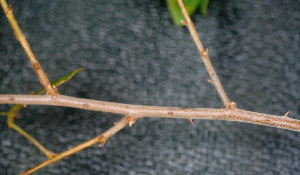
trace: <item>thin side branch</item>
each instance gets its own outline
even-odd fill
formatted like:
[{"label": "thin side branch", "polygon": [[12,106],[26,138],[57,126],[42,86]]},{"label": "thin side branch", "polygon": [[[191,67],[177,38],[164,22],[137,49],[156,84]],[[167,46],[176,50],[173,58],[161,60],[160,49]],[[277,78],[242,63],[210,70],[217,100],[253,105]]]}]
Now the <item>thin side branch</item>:
[{"label": "thin side branch", "polygon": [[114,113],[138,118],[145,117],[179,118],[192,119],[203,119],[222,120],[233,121],[256,124],[292,130],[300,132],[300,120],[292,119],[285,116],[278,116],[248,111],[237,109],[233,110],[227,109],[198,108],[163,107],[157,106],[136,105],[117,103],[86,99],[67,96],[57,95],[56,98],[51,98],[50,96],[42,95],[6,95],[0,95],[0,104],[10,104],[39,105],[43,105],[62,106],[90,110]]},{"label": "thin side branch", "polygon": [[208,49],[205,50],[200,40],[197,32],[194,26],[192,21],[187,12],[182,1],[183,0],[177,0],[182,12],[185,19],[183,22],[188,28],[193,39],[195,43],[195,44],[199,51],[202,59],[208,72],[211,79],[212,83],[215,87],[225,107],[231,109],[235,109],[236,107],[235,103],[231,102],[230,101],[225,92],[217,75],[210,61],[208,53]]},{"label": "thin side branch", "polygon": [[34,138],[31,136],[25,131],[17,125],[14,123],[10,123],[9,125],[11,128],[15,130],[26,138],[30,141],[40,150],[50,159],[54,157],[56,154],[52,152],[47,149]]},{"label": "thin side branch", "polygon": [[21,44],[28,57],[32,64],[33,68],[37,75],[40,81],[40,82],[48,94],[52,96],[56,96],[58,92],[55,86],[51,86],[47,76],[42,69],[41,66],[35,57],[29,45],[16,20],[13,14],[13,12],[11,6],[8,6],[6,0],[0,0],[1,5],[6,16],[12,28],[17,39]]},{"label": "thin side branch", "polygon": [[74,154],[78,152],[95,144],[100,142],[100,146],[102,146],[106,141],[109,138],[123,128],[129,123],[130,119],[130,117],[125,116],[119,121],[114,124],[115,125],[100,135],[90,140],[72,148],[68,150],[56,155],[55,157],[45,161],[38,165],[22,173],[21,175],[27,175],[32,173],[44,167],[54,163],[64,158]]},{"label": "thin side branch", "polygon": [[49,158],[51,158],[56,154],[48,150],[41,144],[35,139],[25,131],[17,125],[14,123],[14,119],[19,117],[18,116],[17,111],[22,108],[23,108],[23,105],[17,104],[13,106],[6,115],[7,117],[7,123],[8,127],[13,129],[15,130],[26,138],[30,141],[39,149]]}]

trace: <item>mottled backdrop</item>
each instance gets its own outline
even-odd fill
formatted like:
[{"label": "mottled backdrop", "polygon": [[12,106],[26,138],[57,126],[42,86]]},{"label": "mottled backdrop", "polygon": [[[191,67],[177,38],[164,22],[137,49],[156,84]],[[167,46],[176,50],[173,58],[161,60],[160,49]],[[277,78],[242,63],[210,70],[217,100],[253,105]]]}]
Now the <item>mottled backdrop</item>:
[{"label": "mottled backdrop", "polygon": [[[15,16],[44,70],[52,81],[80,67],[85,67],[85,71],[80,73],[69,82],[58,88],[60,93],[78,97],[133,104],[191,107],[204,107],[223,108],[222,104],[213,86],[206,81],[208,75],[186,28],[178,28],[172,22],[167,9],[165,1],[142,0],[62,1],[9,1],[12,5]],[[188,120],[176,119],[144,118],[137,121],[132,128],[127,127],[115,135],[101,148],[96,145],[39,171],[35,174],[88,174],[92,175],[107,174],[256,174],[296,174],[300,172],[300,134],[292,131],[234,122],[197,120],[193,126]],[[239,108],[278,115],[283,115],[291,109],[290,117],[300,119],[300,65],[299,40],[300,8],[298,0],[268,0],[262,1],[240,0],[211,0],[208,9],[208,17],[203,17],[198,13],[192,18],[205,47],[209,48],[211,60],[230,99],[236,102]],[[17,123],[48,148],[56,152],[60,152],[95,137],[113,125],[122,116],[112,114],[60,107],[40,106],[30,106],[20,111],[20,118]],[[15,38],[4,13],[0,11],[0,93],[26,94],[42,87],[20,45]],[[0,121],[0,174],[17,174],[45,160],[45,156],[22,136],[7,127],[6,118],[2,117]],[[0,111],[7,111],[12,105],[0,105]]]}]

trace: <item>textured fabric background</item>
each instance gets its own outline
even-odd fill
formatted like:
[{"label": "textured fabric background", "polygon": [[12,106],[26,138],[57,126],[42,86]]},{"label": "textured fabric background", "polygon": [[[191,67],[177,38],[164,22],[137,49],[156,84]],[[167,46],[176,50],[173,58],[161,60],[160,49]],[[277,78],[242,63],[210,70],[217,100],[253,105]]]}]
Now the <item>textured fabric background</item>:
[{"label": "textured fabric background", "polygon": [[[134,104],[173,106],[184,107],[202,107],[223,108],[222,104],[213,86],[206,82],[208,75],[186,28],[177,28],[171,21],[164,1],[139,0],[65,1],[9,1],[12,5],[15,16],[44,70],[52,81],[80,67],[87,69],[59,88],[59,93],[78,97]],[[96,145],[39,171],[35,174],[133,174],[287,174],[296,174],[300,172],[300,133],[279,129],[233,122],[200,120],[194,121],[195,125],[191,125],[188,120],[174,119],[144,118],[137,121],[132,128],[126,127],[114,136],[101,148]],[[193,19],[205,47],[209,48],[211,60],[230,99],[236,102],[239,108],[272,114],[283,115],[291,109],[290,117],[300,119],[300,92],[299,23],[300,17],[299,2],[295,0],[268,0],[262,1],[240,0],[211,0],[206,18],[197,13]],[[112,114],[60,107],[40,106],[30,106],[20,111],[20,119],[15,122],[52,151],[60,152],[95,137],[113,125],[122,116]],[[40,88],[41,86],[22,48],[15,38],[4,13],[0,11],[0,93],[26,94]],[[0,119],[0,174],[17,174],[46,160],[45,156],[21,135],[7,127],[5,116]],[[0,105],[0,111],[7,111],[12,105]]]}]

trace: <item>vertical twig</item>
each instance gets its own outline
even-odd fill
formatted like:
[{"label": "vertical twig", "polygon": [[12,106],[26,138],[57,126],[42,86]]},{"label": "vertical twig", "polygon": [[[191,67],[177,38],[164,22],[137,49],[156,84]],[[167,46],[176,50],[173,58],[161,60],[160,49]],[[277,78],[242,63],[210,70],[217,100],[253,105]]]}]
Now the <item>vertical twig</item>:
[{"label": "vertical twig", "polygon": [[200,53],[202,59],[208,72],[211,79],[212,84],[214,85],[223,103],[226,108],[235,109],[236,109],[236,106],[234,102],[230,102],[230,101],[225,92],[217,75],[210,61],[208,54],[208,49],[205,50],[199,38],[192,21],[191,20],[186,10],[182,1],[183,0],[177,0],[182,12],[185,19],[185,21],[182,21],[183,24],[187,26],[194,41]]},{"label": "vertical twig", "polygon": [[7,0],[0,0],[1,5],[12,28],[17,39],[21,44],[28,57],[32,64],[33,68],[37,75],[40,81],[40,82],[48,94],[54,97],[55,96],[58,94],[57,89],[55,86],[51,86],[47,76],[42,69],[41,66],[35,57],[29,45],[16,20],[13,14],[11,6],[11,4],[9,7],[6,1]]}]

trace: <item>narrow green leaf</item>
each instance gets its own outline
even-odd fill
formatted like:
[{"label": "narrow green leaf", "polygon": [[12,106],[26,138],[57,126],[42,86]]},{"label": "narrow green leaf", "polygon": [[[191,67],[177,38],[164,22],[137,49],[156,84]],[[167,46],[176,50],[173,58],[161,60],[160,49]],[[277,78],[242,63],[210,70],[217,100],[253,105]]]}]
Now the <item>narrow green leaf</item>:
[{"label": "narrow green leaf", "polygon": [[[84,70],[84,68],[79,68],[63,77],[62,77],[59,79],[51,83],[51,85],[59,86],[60,84],[64,83],[69,80],[77,73],[80,71]],[[45,90],[44,88],[34,93],[33,94],[33,95],[37,95],[46,91]]]}]

